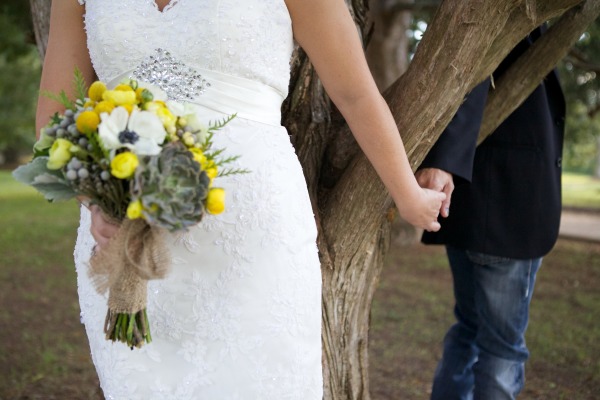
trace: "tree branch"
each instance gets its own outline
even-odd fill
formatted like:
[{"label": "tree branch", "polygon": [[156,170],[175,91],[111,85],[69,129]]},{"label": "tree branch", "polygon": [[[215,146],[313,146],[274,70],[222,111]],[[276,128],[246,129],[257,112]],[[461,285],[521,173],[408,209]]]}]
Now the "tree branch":
[{"label": "tree branch", "polygon": [[490,134],[528,97],[544,78],[553,69],[557,62],[565,56],[570,48],[578,39],[590,23],[594,21],[600,13],[600,0],[586,0],[580,5],[574,7],[566,13],[539,39],[511,66],[501,78],[496,81],[496,89],[490,92],[485,109],[479,140],[483,140],[486,136]]},{"label": "tree branch", "polygon": [[427,11],[434,11],[438,8],[442,1],[443,0],[416,0],[413,2],[400,2],[396,1],[392,2],[388,1],[387,3],[388,7],[385,8],[386,12],[396,13],[401,12],[410,11],[408,12]]},{"label": "tree branch", "polygon": [[586,71],[600,73],[600,64],[597,64],[590,62],[586,54],[574,47],[571,47],[565,59],[571,63],[574,66],[579,69]]},{"label": "tree branch", "polygon": [[559,16],[583,1],[584,0],[538,0],[535,9],[535,14],[531,15],[527,13],[523,5],[513,11],[508,20],[509,22],[501,30],[485,55],[484,60],[476,77],[473,87],[491,75],[498,65],[508,54],[514,47],[514,46],[533,30],[544,22],[548,20]]}]

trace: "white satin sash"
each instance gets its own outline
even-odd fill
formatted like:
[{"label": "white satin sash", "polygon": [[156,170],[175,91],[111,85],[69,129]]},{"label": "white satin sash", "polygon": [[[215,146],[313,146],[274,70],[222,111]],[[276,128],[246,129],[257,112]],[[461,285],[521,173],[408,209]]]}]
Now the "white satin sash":
[{"label": "white satin sash", "polygon": [[[281,126],[281,105],[285,97],[281,92],[270,86],[260,82],[230,75],[211,70],[193,67],[211,85],[206,88],[205,92],[192,100],[188,100],[189,103],[196,104],[228,115],[237,114],[237,117],[275,126]],[[133,71],[128,71],[110,80],[106,85],[110,88],[125,80],[130,79]]]}]

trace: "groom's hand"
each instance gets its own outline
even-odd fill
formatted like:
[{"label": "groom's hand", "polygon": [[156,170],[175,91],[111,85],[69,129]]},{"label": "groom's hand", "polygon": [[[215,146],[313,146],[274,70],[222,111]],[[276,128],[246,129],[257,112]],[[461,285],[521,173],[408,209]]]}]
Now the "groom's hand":
[{"label": "groom's hand", "polygon": [[446,194],[446,199],[441,203],[440,214],[443,218],[448,217],[451,200],[451,195],[455,186],[454,186],[452,174],[440,169],[434,168],[424,168],[417,171],[415,174],[417,181],[421,187],[443,192]]}]

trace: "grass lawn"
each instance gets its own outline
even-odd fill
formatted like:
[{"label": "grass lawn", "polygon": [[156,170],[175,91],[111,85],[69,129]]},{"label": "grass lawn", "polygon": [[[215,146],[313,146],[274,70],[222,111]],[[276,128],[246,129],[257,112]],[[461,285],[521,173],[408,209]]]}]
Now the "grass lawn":
[{"label": "grass lawn", "polygon": [[[79,321],[75,274],[72,255],[78,220],[78,209],[74,202],[50,204],[32,190],[14,182],[7,172],[0,172],[0,319],[0,400],[102,399],[83,328]],[[430,382],[440,352],[443,334],[452,320],[452,298],[449,272],[441,247],[427,247],[418,245],[394,246],[389,253],[373,306],[370,345],[371,391],[373,400],[427,399]],[[600,389],[600,244],[579,243],[561,240],[555,249],[544,261],[533,302],[528,340],[532,355],[527,367],[527,387],[521,399],[560,399],[579,400],[596,399]]]},{"label": "grass lawn", "polygon": [[563,194],[562,192],[563,204],[566,206],[590,208],[600,210],[600,179],[594,178],[590,176],[586,175],[570,173],[563,173],[562,178]]},{"label": "grass lawn", "polygon": [[[392,248],[388,255],[372,308],[370,346],[371,394],[373,400],[424,400],[429,398],[431,381],[442,350],[443,334],[454,321],[452,312],[453,302],[451,277],[442,246],[414,245]],[[527,341],[531,356],[526,366],[526,386],[518,400],[596,400],[600,391],[600,268],[600,245],[563,240],[559,240],[554,250],[545,258],[539,273],[531,307]]]}]

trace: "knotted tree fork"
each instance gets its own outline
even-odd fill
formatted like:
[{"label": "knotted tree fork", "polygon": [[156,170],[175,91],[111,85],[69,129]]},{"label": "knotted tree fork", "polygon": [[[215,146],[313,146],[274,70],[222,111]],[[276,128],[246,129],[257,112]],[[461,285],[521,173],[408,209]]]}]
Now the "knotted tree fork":
[{"label": "knotted tree fork", "polygon": [[[323,284],[323,362],[326,399],[369,399],[368,372],[368,332],[370,307],[382,266],[383,257],[389,246],[393,205],[382,183],[354,142],[350,133],[327,97],[305,53],[299,49],[293,55],[290,94],[283,106],[284,124],[288,129],[304,170],[319,230],[318,243],[322,262]],[[444,0],[440,5],[406,73],[384,92],[399,128],[413,168],[417,167],[458,108],[467,92],[488,76],[515,45],[529,32],[546,20],[560,17],[555,25],[500,82],[496,82],[485,113],[482,135],[489,134],[509,113],[508,108],[496,105],[508,104],[515,108],[563,56],[599,12],[599,0]],[[30,0],[39,48],[43,55],[47,39],[48,8],[43,7],[49,0]],[[368,0],[346,0],[365,45],[372,28],[368,13]]]},{"label": "knotted tree fork", "polygon": [[[348,130],[332,108],[303,52],[298,50],[294,59],[294,71],[290,97],[284,108],[285,120],[304,168],[319,227],[319,247],[322,261],[323,283],[323,330],[325,399],[368,399],[368,339],[369,311],[385,253],[389,245],[391,199],[363,154],[357,150]],[[406,73],[384,92],[400,130],[412,165],[416,168],[459,107],[464,97],[475,85],[488,76],[515,45],[529,32],[546,20],[566,14],[545,36],[545,42],[552,44],[553,52],[545,52],[541,59],[526,53],[529,73],[509,73],[502,82],[496,82],[496,91],[519,87],[518,95],[524,99],[567,51],[598,13],[598,1],[554,0],[542,1],[448,0],[441,3]],[[367,3],[356,0],[348,3],[363,39],[367,37],[371,27],[366,17]],[[485,124],[496,125],[505,117],[499,108],[487,108]],[[504,102],[515,105],[516,94],[511,92]],[[562,21],[571,18],[580,22],[563,25]],[[529,82],[527,89],[516,82]],[[568,30],[570,40],[557,40],[566,36]]]}]

